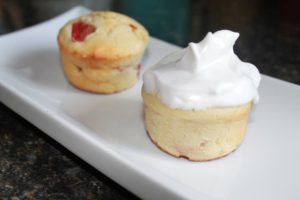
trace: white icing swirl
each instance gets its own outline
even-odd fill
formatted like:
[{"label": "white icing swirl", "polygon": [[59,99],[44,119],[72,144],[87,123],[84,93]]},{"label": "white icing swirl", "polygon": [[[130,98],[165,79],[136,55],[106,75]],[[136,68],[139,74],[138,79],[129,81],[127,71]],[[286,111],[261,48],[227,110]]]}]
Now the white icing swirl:
[{"label": "white icing swirl", "polygon": [[233,46],[240,34],[227,30],[222,30],[214,33],[209,32],[201,42],[197,43],[190,43],[187,48],[182,49],[167,56],[160,61],[154,66],[144,73],[144,88],[146,92],[159,96],[162,102],[172,108],[176,108],[188,110],[193,109],[197,110],[212,107],[222,107],[243,105],[251,101],[257,103],[259,98],[257,89],[261,79],[258,69],[252,64],[241,61],[234,53]]}]

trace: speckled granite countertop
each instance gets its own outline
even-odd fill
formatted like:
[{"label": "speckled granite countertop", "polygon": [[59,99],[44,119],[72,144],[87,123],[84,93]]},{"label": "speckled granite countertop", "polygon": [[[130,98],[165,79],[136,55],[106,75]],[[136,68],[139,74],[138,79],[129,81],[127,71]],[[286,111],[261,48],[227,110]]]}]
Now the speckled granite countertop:
[{"label": "speckled granite countertop", "polygon": [[0,200],[10,199],[14,200],[23,199],[51,199],[55,200],[62,199],[135,199],[137,198],[104,175],[90,166],[56,142],[50,138],[44,133],[10,110],[1,103],[0,108]]},{"label": "speckled granite countertop", "polygon": [[[2,104],[0,104],[0,200],[11,199],[15,200],[22,199],[136,199],[138,198],[83,161],[35,127]],[[264,74],[300,85],[300,16],[298,11],[299,3],[291,0],[283,1],[240,1],[236,0],[222,1],[192,1],[187,12],[189,19],[187,26],[187,35],[176,44],[183,45],[189,41],[199,41],[206,32],[226,28],[240,32],[241,36],[235,48],[236,52],[242,60],[251,62],[257,65],[260,71]],[[166,36],[166,40],[177,43],[175,39]],[[21,28],[33,22],[14,27],[14,29]],[[11,1],[20,6],[22,1]]]}]

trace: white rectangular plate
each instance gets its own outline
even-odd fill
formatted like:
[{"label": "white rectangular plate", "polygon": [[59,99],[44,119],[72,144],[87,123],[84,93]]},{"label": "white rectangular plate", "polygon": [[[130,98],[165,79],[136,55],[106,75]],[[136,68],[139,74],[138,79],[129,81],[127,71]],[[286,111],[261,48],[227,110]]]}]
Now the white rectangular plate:
[{"label": "white rectangular plate", "polygon": [[[300,87],[296,85],[262,75],[260,90],[260,102],[253,110],[245,140],[238,150],[226,157],[218,160],[207,162],[192,162],[182,159],[174,158],[162,152],[153,145],[149,139],[144,128],[143,119],[143,106],[140,92],[142,83],[141,79],[133,88],[120,93],[111,95],[102,95],[92,94],[78,90],[69,85],[63,74],[61,67],[56,40],[56,36],[60,27],[70,19],[88,11],[82,7],[77,7],[62,15],[39,25],[6,35],[0,37],[0,99],[5,104],[90,164],[129,190],[143,198],[150,199],[277,199],[300,199],[300,144]],[[142,63],[142,72],[157,61],[163,56],[177,49],[176,46],[151,38],[150,43]]]}]

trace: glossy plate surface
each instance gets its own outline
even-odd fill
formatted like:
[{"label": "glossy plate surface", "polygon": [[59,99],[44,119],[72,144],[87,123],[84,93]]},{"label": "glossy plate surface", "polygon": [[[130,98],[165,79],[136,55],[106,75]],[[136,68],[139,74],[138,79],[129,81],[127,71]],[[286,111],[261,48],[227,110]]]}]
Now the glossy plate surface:
[{"label": "glossy plate surface", "polygon": [[[239,149],[225,158],[209,162],[193,162],[174,158],[162,152],[151,143],[145,131],[143,121],[143,106],[140,92],[142,83],[141,79],[133,88],[120,93],[111,95],[98,95],[80,91],[69,85],[64,76],[61,68],[56,41],[56,36],[59,29],[66,21],[86,12],[86,8],[80,7],[75,8],[51,20],[33,27],[9,34],[0,37],[0,100],[9,107],[15,111],[80,157],[111,178],[142,198],[151,199],[288,199],[300,199],[300,144],[300,87],[296,85],[265,76],[263,76],[260,88],[260,101],[252,112],[246,137]],[[142,72],[165,55],[179,48],[151,37],[150,43],[142,63]]]}]

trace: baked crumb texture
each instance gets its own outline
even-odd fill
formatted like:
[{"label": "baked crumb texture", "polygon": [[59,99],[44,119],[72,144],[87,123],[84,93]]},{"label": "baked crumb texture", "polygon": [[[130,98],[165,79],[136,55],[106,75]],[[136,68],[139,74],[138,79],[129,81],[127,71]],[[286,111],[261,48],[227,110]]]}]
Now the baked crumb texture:
[{"label": "baked crumb texture", "polygon": [[142,95],[144,100],[145,110],[145,123],[147,131],[153,143],[159,147],[162,150],[176,157],[182,157],[194,161],[205,161],[217,159],[225,156],[238,148],[243,140],[247,126],[249,113],[252,107],[252,103],[237,107],[219,108],[209,108],[201,111],[173,109],[163,104],[157,96],[148,93],[143,90]]},{"label": "baked crumb texture", "polygon": [[[139,65],[145,49],[148,43],[148,32],[143,26],[131,18],[121,14],[109,11],[93,12],[70,21],[60,29],[57,39],[60,51],[61,58],[66,76],[71,83],[78,88],[88,91],[98,93],[113,93],[121,91],[133,86],[137,80],[139,72]],[[74,27],[77,29],[81,27],[87,27],[87,32],[74,36]],[[80,23],[80,26],[74,26],[75,25]]]}]

